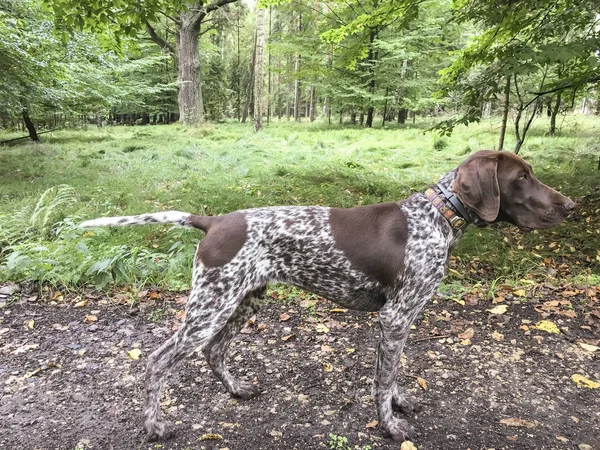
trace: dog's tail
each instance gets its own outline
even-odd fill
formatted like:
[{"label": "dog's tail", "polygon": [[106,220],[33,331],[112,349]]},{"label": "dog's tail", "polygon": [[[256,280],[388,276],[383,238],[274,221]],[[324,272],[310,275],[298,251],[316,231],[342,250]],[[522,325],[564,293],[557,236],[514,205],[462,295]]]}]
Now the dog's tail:
[{"label": "dog's tail", "polygon": [[84,228],[110,226],[118,226],[141,225],[163,223],[169,223],[185,227],[196,228],[207,231],[210,225],[215,218],[211,216],[199,216],[188,213],[176,211],[164,211],[166,212],[153,213],[131,216],[108,217],[95,219],[82,222],[79,226]]}]

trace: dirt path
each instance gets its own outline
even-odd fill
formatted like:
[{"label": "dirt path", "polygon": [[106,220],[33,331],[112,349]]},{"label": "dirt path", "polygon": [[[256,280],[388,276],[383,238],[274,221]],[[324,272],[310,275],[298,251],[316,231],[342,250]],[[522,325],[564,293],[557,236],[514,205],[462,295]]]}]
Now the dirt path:
[{"label": "dirt path", "polygon": [[[140,419],[143,402],[143,376],[147,356],[170,335],[180,303],[158,300],[143,302],[135,309],[91,298],[85,306],[76,307],[66,298],[52,306],[29,296],[0,297],[0,378],[3,390],[0,402],[0,449],[263,449],[400,449],[400,445],[383,439],[373,422],[377,416],[369,393],[378,332],[376,314],[331,311],[335,306],[325,301],[270,302],[233,344],[230,355],[232,371],[245,379],[261,381],[262,396],[249,401],[233,400],[213,377],[203,359],[197,355],[186,360],[170,378],[163,401],[163,411],[177,426],[176,438],[161,444],[145,444]],[[573,289],[570,299],[548,289],[525,302],[507,297],[505,314],[490,314],[491,304],[476,295],[466,296],[466,305],[440,297],[427,306],[408,342],[404,374],[399,380],[424,403],[422,412],[408,418],[420,434],[413,441],[419,450],[470,449],[600,449],[600,389],[580,388],[571,378],[575,373],[600,382],[599,352],[580,344],[600,346],[600,292]],[[561,334],[552,334],[532,327],[544,318],[559,326]],[[223,440],[200,440],[209,433],[222,435]],[[128,351],[140,348],[141,359],[132,359]],[[418,385],[426,381],[427,391]]]}]

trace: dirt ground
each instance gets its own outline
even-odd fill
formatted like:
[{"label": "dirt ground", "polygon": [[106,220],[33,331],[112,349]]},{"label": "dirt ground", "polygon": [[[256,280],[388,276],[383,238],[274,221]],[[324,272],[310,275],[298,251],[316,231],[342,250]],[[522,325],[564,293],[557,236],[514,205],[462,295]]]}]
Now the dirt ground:
[{"label": "dirt ground", "polygon": [[[370,392],[378,336],[377,315],[339,310],[325,299],[270,300],[233,344],[229,359],[232,371],[242,378],[260,382],[262,395],[249,401],[233,400],[210,372],[201,355],[195,354],[179,366],[170,377],[162,403],[164,413],[176,426],[176,437],[161,443],[146,443],[141,428],[144,372],[147,356],[172,334],[186,299],[173,293],[145,292],[132,308],[125,300],[90,293],[79,297],[50,293],[51,301],[9,285],[0,288],[0,378],[3,387],[0,402],[0,448],[11,449],[342,449],[400,449],[400,444],[382,438],[376,424],[376,413]],[[398,381],[416,395],[423,406],[422,411],[407,418],[420,433],[412,441],[419,450],[472,449],[600,449],[600,390],[577,385],[575,375],[600,382],[600,301],[600,290],[573,286],[567,293],[545,286],[526,296],[506,295],[501,304],[509,307],[502,315],[487,311],[495,306],[478,291],[453,299],[438,295],[422,312],[407,344],[405,365]],[[545,332],[541,319],[558,326],[560,333]]]}]

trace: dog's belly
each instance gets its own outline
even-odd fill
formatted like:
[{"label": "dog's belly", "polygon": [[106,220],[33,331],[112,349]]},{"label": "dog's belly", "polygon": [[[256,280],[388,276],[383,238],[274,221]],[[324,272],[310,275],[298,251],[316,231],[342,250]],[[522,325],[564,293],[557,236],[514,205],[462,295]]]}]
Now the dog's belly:
[{"label": "dog's belly", "polygon": [[288,265],[284,267],[274,263],[276,269],[272,275],[271,279],[298,287],[307,291],[328,299],[340,305],[351,309],[367,311],[378,311],[386,301],[382,286],[378,283],[369,279],[363,274],[345,265],[341,271],[338,267],[317,264],[313,261],[309,264]]}]

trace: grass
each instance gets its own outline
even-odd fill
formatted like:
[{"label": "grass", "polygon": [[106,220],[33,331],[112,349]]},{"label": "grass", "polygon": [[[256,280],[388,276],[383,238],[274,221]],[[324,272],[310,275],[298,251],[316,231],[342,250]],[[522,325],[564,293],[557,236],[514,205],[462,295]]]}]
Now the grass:
[{"label": "grass", "polygon": [[[186,289],[190,276],[193,247],[201,235],[197,231],[158,226],[89,230],[77,229],[78,221],[101,216],[131,214],[170,209],[206,214],[220,214],[239,209],[270,205],[323,205],[347,207],[401,199],[428,186],[474,151],[495,146],[499,124],[495,119],[467,128],[460,128],[449,138],[423,132],[431,123],[374,129],[302,123],[274,123],[259,134],[252,133],[250,124],[229,123],[190,128],[180,126],[112,127],[60,131],[44,135],[41,144],[21,143],[0,148],[0,281],[29,280],[73,287],[84,283],[102,287],[116,283],[135,285],[157,284],[172,289]],[[594,280],[593,273],[598,270],[596,255],[600,248],[597,229],[582,229],[582,222],[565,225],[554,230],[521,236],[511,227],[470,229],[457,249],[451,276],[469,282],[484,276],[518,281],[532,273],[548,271],[554,263],[543,263],[546,259],[571,265],[570,271],[579,281]],[[599,119],[567,115],[559,137],[545,136],[543,127],[535,128],[520,153],[534,165],[540,178],[569,195],[583,197],[597,190],[600,172],[595,170],[600,152]]]}]

